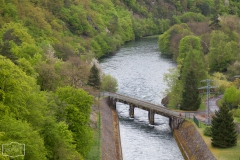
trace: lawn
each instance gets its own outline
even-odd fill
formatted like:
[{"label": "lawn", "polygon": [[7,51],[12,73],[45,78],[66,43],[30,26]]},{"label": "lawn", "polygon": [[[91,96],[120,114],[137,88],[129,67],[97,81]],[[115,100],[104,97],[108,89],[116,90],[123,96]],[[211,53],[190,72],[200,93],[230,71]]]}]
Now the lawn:
[{"label": "lawn", "polygon": [[204,136],[203,133],[205,127],[206,127],[202,122],[201,127],[202,128],[198,128],[195,124],[195,126],[198,130],[208,147],[216,158],[218,160],[239,160],[240,158],[240,134],[238,134],[237,145],[233,147],[224,149],[219,148],[215,148],[211,146],[211,137]]}]

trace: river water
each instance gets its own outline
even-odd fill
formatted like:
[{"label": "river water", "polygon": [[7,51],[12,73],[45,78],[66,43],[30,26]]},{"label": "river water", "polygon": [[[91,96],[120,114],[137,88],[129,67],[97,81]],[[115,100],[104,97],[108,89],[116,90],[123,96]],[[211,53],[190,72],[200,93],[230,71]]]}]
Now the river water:
[{"label": "river water", "polygon": [[[115,55],[101,60],[100,64],[104,73],[109,74],[116,78],[118,81],[118,93],[126,95],[156,104],[161,104],[161,100],[164,96],[163,92],[167,86],[163,80],[164,73],[167,73],[169,68],[176,67],[176,64],[169,58],[161,56],[158,50],[157,39],[156,37],[148,37],[140,40],[129,42],[122,47]],[[135,108],[134,118],[129,118],[129,106],[121,103],[117,103],[117,111],[119,116],[120,126],[120,132],[123,156],[123,160],[184,160],[174,138],[169,125],[169,119],[165,117],[155,114],[155,125],[150,125],[148,121],[148,112],[137,108]]]}]

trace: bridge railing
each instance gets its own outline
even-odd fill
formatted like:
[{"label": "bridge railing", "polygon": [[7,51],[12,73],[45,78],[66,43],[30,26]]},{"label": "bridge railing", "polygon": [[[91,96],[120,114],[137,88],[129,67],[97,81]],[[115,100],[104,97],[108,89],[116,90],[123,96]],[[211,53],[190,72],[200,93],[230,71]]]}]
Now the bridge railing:
[{"label": "bridge railing", "polygon": [[101,92],[102,96],[109,96],[113,98],[119,99],[125,101],[129,103],[136,104],[134,105],[145,107],[162,113],[166,114],[170,116],[173,116],[181,118],[185,116],[186,118],[186,112],[185,115],[183,113],[179,112],[173,111],[165,107],[158,105],[147,102],[126,96],[120,94],[108,92]]}]

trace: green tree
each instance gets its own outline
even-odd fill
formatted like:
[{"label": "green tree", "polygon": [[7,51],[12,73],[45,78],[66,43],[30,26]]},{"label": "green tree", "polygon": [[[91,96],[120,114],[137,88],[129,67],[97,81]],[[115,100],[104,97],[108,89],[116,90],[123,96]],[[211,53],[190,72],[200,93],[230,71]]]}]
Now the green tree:
[{"label": "green tree", "polygon": [[7,116],[1,116],[0,119],[0,125],[1,131],[3,134],[0,138],[0,143],[3,144],[7,144],[11,142],[17,142],[23,144],[25,144],[25,154],[24,159],[31,160],[31,159],[38,160],[46,160],[46,149],[44,146],[44,142],[42,138],[37,131],[33,130],[33,129],[30,124],[26,122],[21,120],[17,120],[11,117]]},{"label": "green tree", "polygon": [[41,57],[41,48],[36,45],[34,40],[32,36],[27,32],[25,27],[18,23],[14,23],[13,22],[5,24],[1,29],[0,32],[0,54],[7,57],[13,61],[15,64],[18,58],[25,58],[30,61],[29,62],[33,63],[35,62],[31,61],[32,57],[33,59],[37,56]]},{"label": "green tree", "polygon": [[68,129],[68,125],[64,122],[58,122],[60,123],[55,122],[53,117],[48,117],[48,118],[45,122],[43,129],[42,134],[44,138],[44,142],[48,153],[47,156],[48,159],[57,160],[62,160],[83,159],[80,154],[76,151],[76,145],[74,144],[75,142],[73,137],[73,133]]},{"label": "green tree", "polygon": [[205,16],[199,13],[189,12],[187,12],[182,15],[180,17],[181,22],[185,23],[193,21],[196,22],[203,22],[205,20]]},{"label": "green tree", "polygon": [[220,110],[215,112],[215,116],[213,116],[212,125],[211,124],[212,136],[212,146],[214,147],[225,148],[235,146],[237,143],[237,133],[235,129],[235,125],[233,121],[234,121],[233,117],[231,112],[229,112],[229,108],[225,105],[227,104],[223,104],[223,105],[220,109]]},{"label": "green tree", "polygon": [[101,89],[104,91],[112,92],[116,92],[118,90],[117,86],[118,88],[118,84],[117,79],[116,79],[110,75],[104,75],[103,78],[101,86]]},{"label": "green tree", "polygon": [[88,78],[88,85],[91,86],[96,89],[100,89],[101,83],[100,77],[99,70],[96,66],[95,63],[91,68],[89,77]]},{"label": "green tree", "polygon": [[26,117],[29,113],[29,112],[26,106],[27,106],[27,101],[30,96],[38,90],[39,90],[38,86],[36,84],[35,79],[29,76],[27,76],[25,72],[24,72],[17,66],[8,59],[5,58],[0,55],[0,89],[2,93],[4,96],[4,98],[2,102],[3,104],[9,107],[12,116],[13,116],[18,119],[26,119]]},{"label": "green tree", "polygon": [[198,82],[195,76],[193,71],[191,70],[188,74],[185,80],[182,96],[182,99],[180,109],[183,110],[196,110],[200,107],[201,101],[199,94],[198,87]]},{"label": "green tree", "polygon": [[166,90],[167,94],[169,98],[169,100],[167,106],[171,108],[176,108],[176,107],[181,101],[181,92],[183,89],[183,87],[179,80],[179,78],[180,72],[178,68],[173,68],[169,69],[169,71],[170,72],[164,75],[164,80],[167,84],[168,88]]},{"label": "green tree", "polygon": [[176,24],[169,29],[163,34],[159,36],[158,43],[159,49],[161,52],[161,53],[166,55],[173,56],[174,59],[177,59],[179,52],[178,47],[179,49],[179,43],[182,38],[188,35],[191,35],[191,32],[187,24],[183,23],[181,24]]},{"label": "green tree", "polygon": [[210,43],[210,51],[208,55],[208,63],[211,71],[218,71],[222,72],[227,70],[227,68],[232,61],[234,57],[237,53],[237,44],[235,41],[231,40],[229,36],[223,32],[221,31],[213,31]]},{"label": "green tree", "polygon": [[197,88],[199,84],[200,86],[200,82],[202,79],[206,79],[207,75],[207,73],[203,54],[201,45],[200,38],[199,38],[195,36],[185,36],[180,42],[179,51],[179,55],[177,60],[178,64],[178,70],[179,71],[174,74],[176,76],[172,76],[173,80],[170,80],[176,84],[170,86],[172,86],[172,87],[170,95],[170,99],[169,104],[171,104],[173,107],[181,103],[182,99],[182,95],[184,90],[184,86],[186,82],[191,71],[192,71],[196,79],[197,84],[196,87]]},{"label": "green tree", "polygon": [[240,105],[240,90],[236,90],[238,89],[234,86],[230,86],[232,87],[226,89],[224,93],[224,97],[223,98],[225,102],[229,104],[233,107],[237,108],[238,106],[239,103]]},{"label": "green tree", "polygon": [[[74,142],[76,145],[76,149],[81,155],[85,157],[90,149],[92,144],[93,133],[91,128],[90,125],[90,120],[91,106],[93,103],[93,97],[89,95],[88,94],[88,93],[81,89],[74,89],[73,87],[67,86],[69,87],[58,88],[56,92],[56,94],[58,97],[60,101],[60,105],[56,108],[56,118],[59,119],[64,119],[65,121],[68,125],[69,129],[73,134]],[[64,118],[63,118],[59,116],[64,116]]]},{"label": "green tree", "polygon": [[57,87],[59,84],[60,77],[56,72],[56,70],[54,64],[56,62],[49,61],[47,62],[43,62],[39,63],[36,67],[36,70],[39,75],[37,78],[37,83],[41,86],[41,90],[51,91],[55,91]]},{"label": "green tree", "polygon": [[206,78],[207,76],[207,71],[203,53],[202,51],[201,42],[200,38],[199,38],[195,36],[186,36],[180,41],[179,52],[179,56],[177,60],[178,64],[180,67],[180,79],[183,83],[185,80],[187,75],[192,71],[194,72],[195,77],[199,84],[201,80]]}]

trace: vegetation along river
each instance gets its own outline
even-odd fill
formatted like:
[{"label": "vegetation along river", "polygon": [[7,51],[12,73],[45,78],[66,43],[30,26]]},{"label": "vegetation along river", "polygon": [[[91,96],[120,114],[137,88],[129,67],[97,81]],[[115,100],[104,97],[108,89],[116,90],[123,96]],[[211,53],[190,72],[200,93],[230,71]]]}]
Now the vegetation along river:
[{"label": "vegetation along river", "polygon": [[[157,37],[142,38],[144,39],[126,43],[115,55],[101,60],[100,64],[105,74],[110,74],[118,80],[118,93],[126,95],[156,104],[161,104],[161,99],[165,96],[161,93],[165,90],[166,86],[163,80],[164,74],[168,72],[168,69],[177,66],[171,59],[162,56],[158,50]],[[122,146],[123,158],[125,160],[182,160],[183,158],[171,131],[169,124],[168,118],[159,115],[155,115],[155,125],[153,126],[148,123],[148,112],[137,108],[135,108],[134,119],[129,117],[129,106],[121,103],[117,103],[117,111],[119,116],[121,141]]]}]

